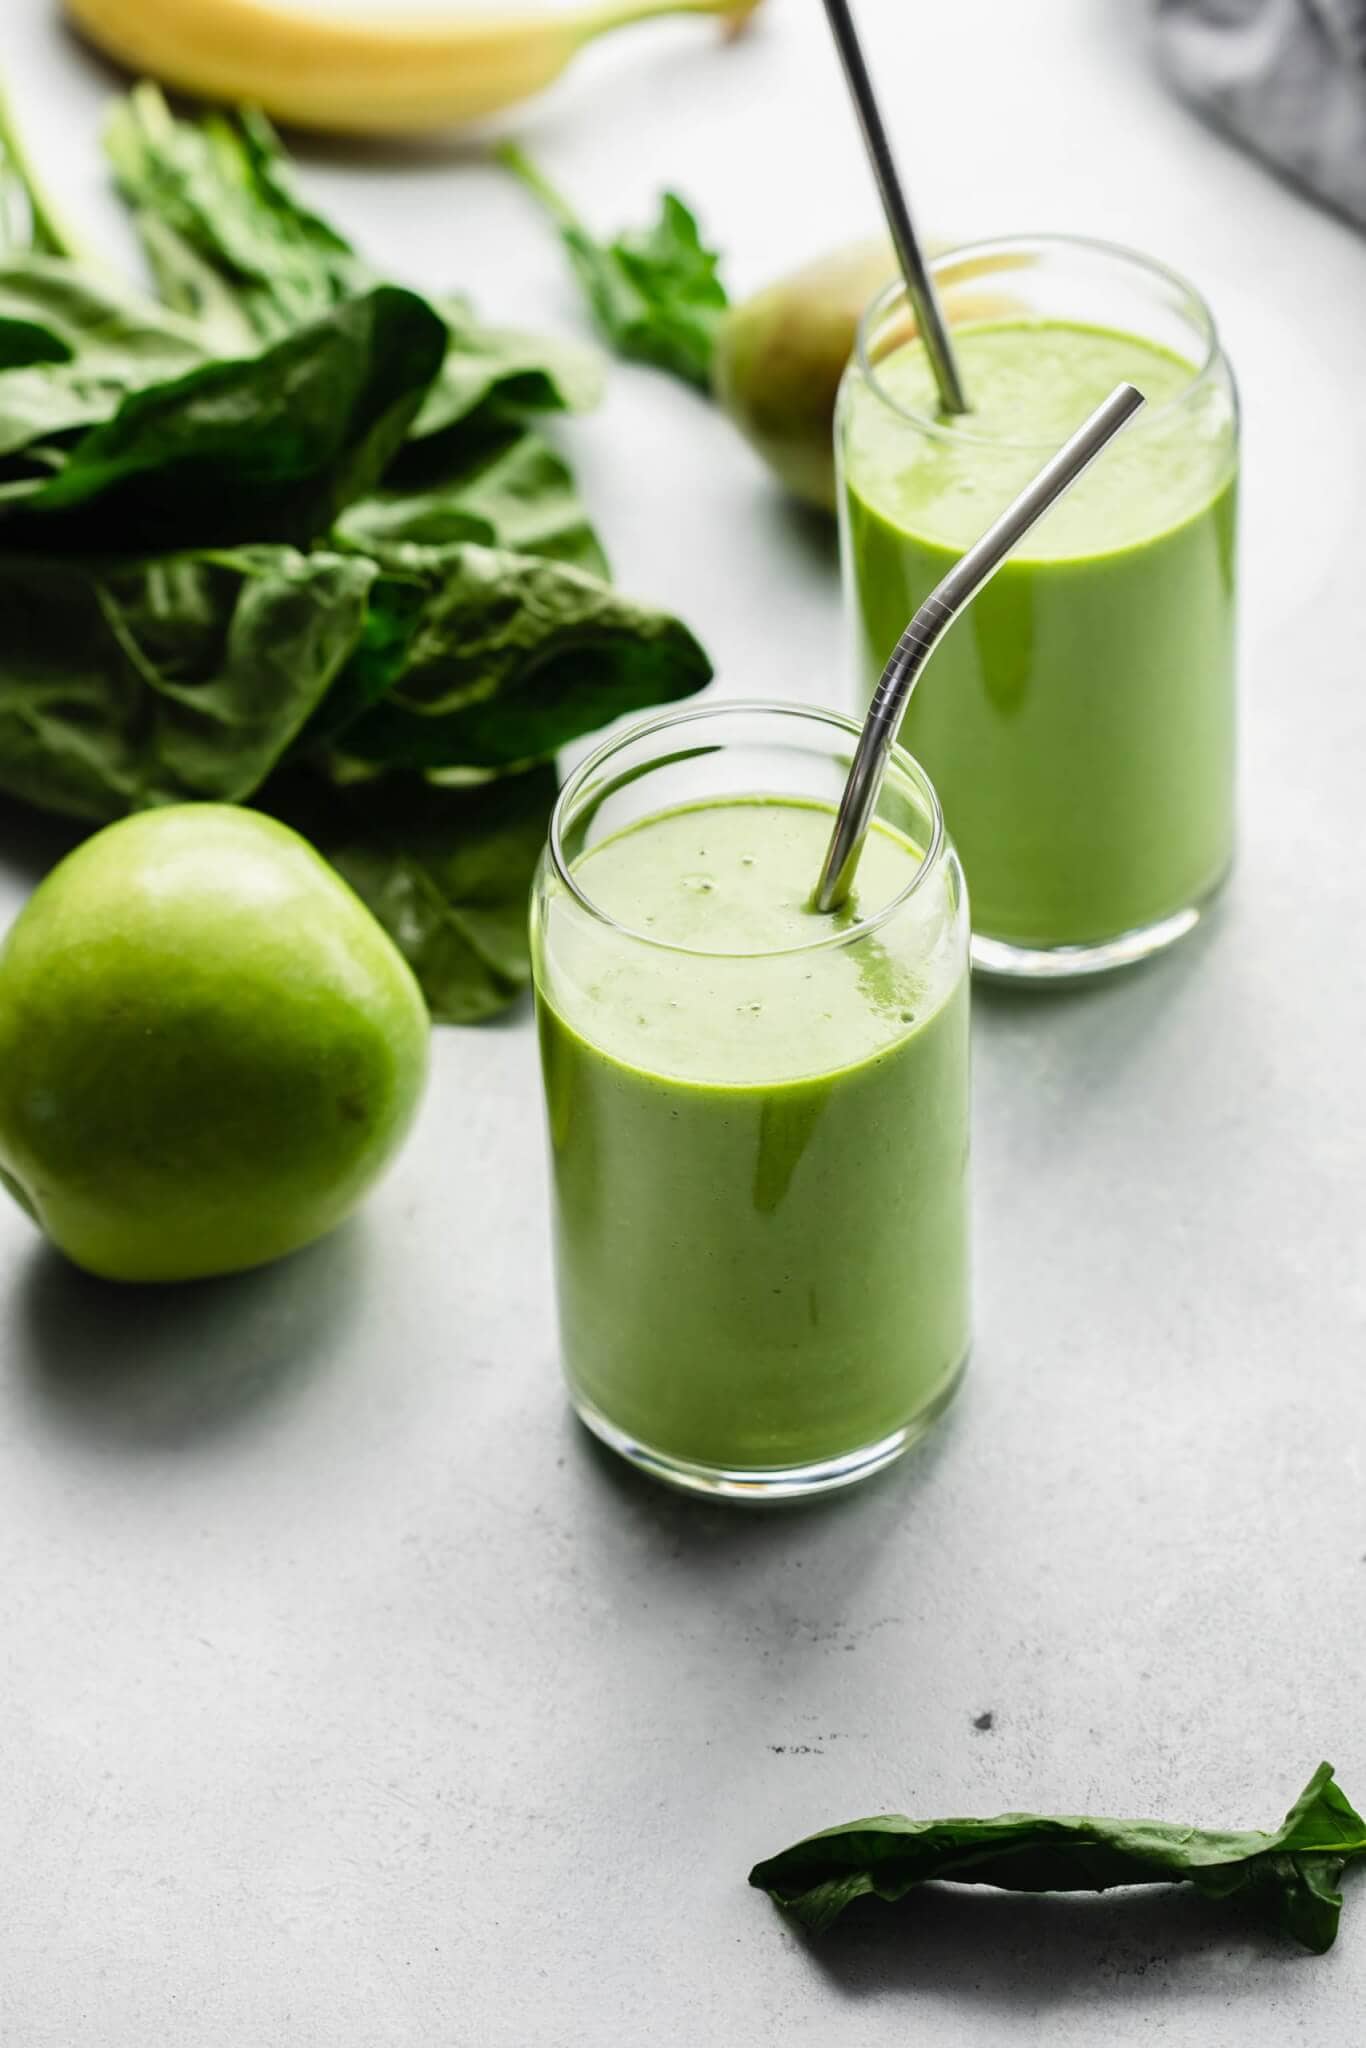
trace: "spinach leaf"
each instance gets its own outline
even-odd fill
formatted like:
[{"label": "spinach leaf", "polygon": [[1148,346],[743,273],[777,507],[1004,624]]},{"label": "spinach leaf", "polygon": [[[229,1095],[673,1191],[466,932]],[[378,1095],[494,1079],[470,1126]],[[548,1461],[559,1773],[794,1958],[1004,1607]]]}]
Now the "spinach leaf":
[{"label": "spinach leaf", "polygon": [[[206,116],[201,121],[175,120],[158,88],[144,82],[114,110],[104,138],[120,192],[131,210],[166,304],[197,318],[220,350],[237,353],[279,338],[375,285],[378,276],[328,222],[304,204],[296,191],[287,159],[266,117],[252,110]],[[466,298],[454,296],[431,301],[448,328],[447,356],[412,428],[417,439],[446,432],[491,400],[520,409],[589,410],[601,396],[601,375],[597,357],[579,345],[481,326]]]},{"label": "spinach leaf", "polygon": [[279,338],[323,315],[342,300],[365,291],[373,280],[346,240],[300,199],[272,126],[260,112],[212,113],[197,121],[174,119],[159,88],[145,81],[113,108],[103,138],[120,193],[131,212],[162,297],[169,306],[200,321],[220,351],[238,354]]},{"label": "spinach leaf", "polygon": [[[408,487],[389,484],[347,508],[336,531],[349,546],[411,541],[437,546],[467,540],[562,561],[605,578],[609,570],[567,464],[533,429],[488,417],[481,426],[472,422],[442,463],[419,465],[411,455],[389,473],[414,480]],[[424,488],[419,480],[430,472],[431,482]]]},{"label": "spinach leaf", "polygon": [[[382,571],[371,593],[370,630],[322,715],[332,733],[344,722],[343,751],[354,759],[415,770],[458,766],[498,769],[548,759],[566,743],[623,714],[690,694],[711,677],[707,658],[687,627],[671,616],[639,606],[598,578],[551,560],[463,542],[444,547],[375,543],[370,552]],[[348,707],[360,714],[345,724]]]},{"label": "spinach leaf", "polygon": [[137,565],[0,555],[0,604],[6,623],[0,646],[0,789],[33,805],[101,823],[145,805],[194,799],[241,801],[252,795],[293,742],[353,651],[363,627],[375,566],[361,557],[260,547],[231,552],[169,556]]},{"label": "spinach leaf", "polygon": [[1366,1855],[1366,1823],[1347,1801],[1325,1762],[1275,1832],[1226,1833],[1157,1822],[1009,1814],[986,1820],[912,1821],[896,1814],[848,1824],[810,1837],[753,1868],[749,1879],[816,1933],[826,1930],[855,1899],[870,1895],[894,1903],[924,1881],[941,1880],[1021,1891],[1102,1890],[1118,1886],[1188,1883],[1211,1898],[1242,1898],[1268,1924],[1321,1954],[1336,1938],[1342,1898],[1337,1886],[1344,1867]]},{"label": "spinach leaf", "polygon": [[172,376],[203,362],[208,355],[203,336],[193,324],[114,283],[94,278],[60,257],[32,254],[0,263],[0,320],[25,322],[40,329],[47,338],[45,360],[74,362],[79,358],[89,370],[118,380],[123,388]]},{"label": "spinach leaf", "polygon": [[0,264],[0,400],[0,460],[37,444],[47,444],[109,419],[131,392],[183,375],[207,361],[207,349],[191,324],[145,300],[93,277],[60,258],[32,255]]},{"label": "spinach leaf", "polygon": [[531,977],[527,901],[556,795],[556,776],[548,766],[472,786],[454,787],[418,776],[389,774],[348,786],[329,787],[316,777],[297,774],[267,789],[264,805],[301,831],[329,858],[393,938],[413,969],[436,1021],[473,1024],[501,1011],[525,989]]},{"label": "spinach leaf", "polygon": [[[41,439],[44,443],[109,417],[128,392],[191,369],[208,358],[204,338],[193,324],[127,288],[98,257],[84,247],[62,218],[34,173],[4,87],[0,82],[0,369],[29,371],[30,375],[5,377],[0,412],[0,459]],[[60,466],[45,446],[43,467]]]},{"label": "spinach leaf", "polygon": [[445,331],[423,299],[394,287],[382,287],[347,302],[253,358],[212,364],[126,397],[110,420],[90,430],[71,451],[59,473],[5,516],[3,537],[11,547],[107,547],[112,535],[129,551],[267,540],[305,541],[328,526],[346,504],[380,480],[442,362]]},{"label": "spinach leaf", "polygon": [[729,301],[718,274],[719,256],[704,245],[695,218],[680,198],[669,192],[662,194],[660,218],[648,230],[627,232],[608,243],[598,241],[520,149],[507,144],[498,151],[500,159],[534,193],[555,222],[599,330],[618,353],[665,370],[702,389],[708,391],[718,330]]},{"label": "spinach leaf", "polygon": [[448,328],[447,355],[411,431],[413,441],[425,442],[475,420],[488,407],[501,416],[510,411],[591,411],[600,401],[603,385],[601,358],[592,349],[572,340],[527,335],[517,330],[483,327],[464,298],[448,297],[432,301]]}]

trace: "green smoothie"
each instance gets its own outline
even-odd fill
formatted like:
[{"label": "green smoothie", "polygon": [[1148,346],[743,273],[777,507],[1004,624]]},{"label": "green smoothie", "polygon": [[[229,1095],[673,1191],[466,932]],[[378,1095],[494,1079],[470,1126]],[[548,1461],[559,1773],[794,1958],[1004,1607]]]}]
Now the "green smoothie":
[{"label": "green smoothie", "polygon": [[968,1013],[958,868],[940,858],[915,887],[922,857],[910,840],[879,823],[868,840],[855,898],[835,919],[816,917],[807,902],[834,820],[827,806],[792,799],[738,798],[659,812],[593,847],[572,870],[578,887],[610,924],[543,911],[537,936],[539,1019],[553,1161],[556,1257],[564,1360],[575,1397],[614,1432],[669,1463],[749,1474],[808,1466],[871,1446],[928,1419],[951,1390],[968,1344],[967,1197]]},{"label": "green smoothie", "polygon": [[945,639],[912,700],[901,738],[933,778],[967,873],[976,933],[1029,949],[1093,944],[1152,925],[1200,902],[1224,876],[1233,846],[1236,419],[1229,388],[1150,342],[1105,329],[1039,320],[959,329],[954,344],[974,410],[959,420],[937,422],[932,377],[920,343],[905,344],[875,367],[876,385],[851,373],[842,402],[846,585],[854,593],[864,683],[869,692],[906,621],[957,557],[1118,381],[1137,384],[1149,406],[1025,542]]}]

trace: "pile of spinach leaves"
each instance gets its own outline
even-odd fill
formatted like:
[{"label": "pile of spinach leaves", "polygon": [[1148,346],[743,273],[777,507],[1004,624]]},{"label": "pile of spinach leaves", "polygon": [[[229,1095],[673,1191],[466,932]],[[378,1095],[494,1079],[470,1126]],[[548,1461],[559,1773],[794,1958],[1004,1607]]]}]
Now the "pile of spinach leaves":
[{"label": "pile of spinach leaves", "polygon": [[707,658],[685,625],[618,594],[566,463],[530,423],[536,413],[583,409],[597,397],[597,360],[581,349],[484,326],[464,298],[432,299],[385,282],[297,195],[274,132],[253,113],[179,121],[145,84],[117,107],[106,140],[117,183],[144,245],[160,298],[142,297],[80,251],[44,196],[0,107],[0,792],[71,817],[100,823],[146,805],[201,799],[258,805],[306,832],[369,904],[413,965],[436,1018],[467,1022],[501,1009],[527,982],[526,897],[554,795],[556,750],[618,715],[690,694],[710,677]]}]

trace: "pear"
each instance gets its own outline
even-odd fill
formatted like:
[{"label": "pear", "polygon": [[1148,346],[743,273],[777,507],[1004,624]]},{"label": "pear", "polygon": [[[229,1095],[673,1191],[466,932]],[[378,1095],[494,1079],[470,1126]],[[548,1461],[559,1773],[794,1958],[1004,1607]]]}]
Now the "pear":
[{"label": "pear", "polygon": [[[823,256],[732,307],[722,323],[713,363],[713,388],[722,407],[787,489],[801,501],[828,511],[835,506],[833,427],[836,397],[864,313],[874,296],[897,276],[896,258],[886,238],[859,243]],[[944,306],[949,325],[1005,317],[1019,310],[1004,292],[958,289]],[[904,339],[916,331],[909,317],[904,321]]]}]

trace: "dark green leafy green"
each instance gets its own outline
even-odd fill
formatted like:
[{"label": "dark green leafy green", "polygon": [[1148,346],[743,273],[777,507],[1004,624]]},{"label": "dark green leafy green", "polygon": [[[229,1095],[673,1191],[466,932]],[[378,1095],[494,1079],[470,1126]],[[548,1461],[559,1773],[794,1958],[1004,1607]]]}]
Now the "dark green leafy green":
[{"label": "dark green leafy green", "polygon": [[659,219],[647,230],[625,232],[609,243],[595,239],[575,212],[518,147],[505,144],[498,156],[540,201],[555,222],[598,329],[619,354],[663,369],[704,390],[710,390],[712,364],[720,323],[730,301],[718,274],[719,256],[703,243],[695,217],[681,199],[669,191],[661,196]]},{"label": "dark green leafy green", "polygon": [[221,353],[247,352],[311,322],[375,281],[345,239],[301,200],[274,131],[261,113],[246,108],[235,117],[212,112],[198,122],[176,121],[158,87],[144,81],[115,106],[105,127],[105,146],[121,195],[131,212],[165,304],[200,321]]},{"label": "dark green leafy green", "polygon": [[565,461],[527,424],[525,414],[592,403],[598,364],[580,348],[483,327],[464,299],[435,302],[379,281],[344,239],[300,201],[273,131],[255,115],[176,122],[154,88],[140,88],[110,124],[110,150],[167,305],[141,301],[83,259],[35,186],[0,101],[0,768],[0,792],[93,823],[151,804],[201,799],[255,803],[310,834],[363,896],[412,962],[436,1017],[468,1022],[502,1008],[529,979],[526,898],[554,796],[554,751],[617,713],[680,696],[708,679],[707,661],[686,627],[618,595]]},{"label": "dark green leafy green", "polygon": [[514,420],[487,419],[470,425],[443,462],[419,465],[411,453],[390,473],[397,480],[351,505],[342,515],[336,531],[347,544],[360,548],[408,540],[438,547],[465,539],[523,554],[543,555],[605,578],[609,569],[567,465],[538,433]]},{"label": "dark green leafy green", "polygon": [[188,373],[208,360],[203,342],[190,324],[127,291],[82,273],[61,258],[35,255],[0,264],[0,366],[8,372],[0,380],[0,464],[35,444],[50,444],[109,419],[130,393]]},{"label": "dark green leafy green", "polygon": [[335,702],[349,691],[370,708],[342,727],[341,747],[351,758],[412,769],[513,767],[551,757],[570,740],[620,715],[690,693],[707,681],[710,671],[704,652],[680,621],[628,601],[602,580],[554,561],[466,543],[440,548],[403,543],[371,547],[382,572],[371,594],[370,620],[386,622],[380,638],[361,647],[325,711],[332,732]]},{"label": "dark green leafy green", "polygon": [[[301,200],[279,140],[264,115],[245,109],[235,117],[212,113],[197,123],[175,120],[157,87],[144,82],[116,107],[106,127],[106,148],[166,304],[198,319],[223,353],[248,352],[295,330],[380,281],[349,243]],[[448,327],[448,354],[413,427],[417,439],[445,432],[491,401],[520,410],[588,410],[601,396],[601,371],[596,357],[576,344],[482,326],[466,298],[455,295],[431,302]]]},{"label": "dark green leafy green", "polygon": [[325,530],[349,502],[377,484],[405,435],[444,357],[444,328],[423,299],[394,287],[382,287],[341,304],[256,357],[206,365],[185,376],[130,394],[109,421],[90,430],[72,449],[59,473],[8,515],[4,537],[11,545],[51,548],[53,523],[63,526],[65,546],[107,546],[113,533],[132,551],[255,540],[304,540]]},{"label": "dark green leafy green", "polygon": [[425,777],[392,775],[330,789],[314,778],[267,790],[261,801],[309,836],[368,905],[411,964],[437,1022],[476,1023],[500,1011],[526,988],[531,975],[527,901],[557,791],[551,766],[471,786],[444,786]]},{"label": "dark green leafy green", "polygon": [[528,336],[515,330],[485,327],[476,320],[466,300],[451,296],[433,302],[448,327],[447,355],[411,431],[414,442],[425,442],[476,421],[487,410],[502,419],[510,411],[590,411],[602,398],[602,362],[595,352],[567,339]]},{"label": "dark green leafy green", "polygon": [[363,631],[375,566],[361,556],[257,546],[234,552],[169,556],[141,565],[0,555],[0,605],[6,624],[0,643],[0,789],[42,808],[101,822],[150,804],[199,799],[242,802],[256,791],[301,731],[351,655]]},{"label": "dark green leafy green", "polygon": [[1242,1900],[1264,1923],[1322,1954],[1336,1938],[1342,1899],[1338,1884],[1345,1866],[1366,1855],[1366,1823],[1347,1801],[1327,1763],[1320,1766],[1279,1828],[1272,1832],[1220,1832],[1158,1822],[1009,1814],[991,1819],[912,1821],[896,1814],[848,1824],[814,1835],[754,1867],[749,1878],[814,1932],[823,1932],[857,1899],[869,1896],[896,1903],[921,1883],[938,1880],[1031,1892],[1109,1889],[1120,1886],[1188,1883],[1208,1898]]}]

